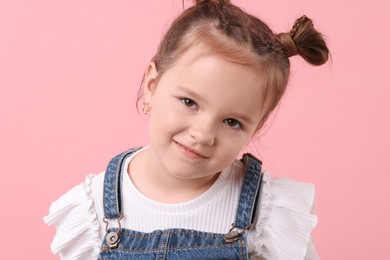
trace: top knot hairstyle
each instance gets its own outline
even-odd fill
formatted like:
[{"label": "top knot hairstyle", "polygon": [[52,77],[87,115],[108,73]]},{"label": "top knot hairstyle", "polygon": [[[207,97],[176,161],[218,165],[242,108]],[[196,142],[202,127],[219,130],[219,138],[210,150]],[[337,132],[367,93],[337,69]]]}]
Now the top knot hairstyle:
[{"label": "top knot hairstyle", "polygon": [[322,36],[319,32],[315,30],[312,20],[306,16],[303,16],[296,20],[292,28],[289,33],[280,33],[276,36],[284,49],[287,56],[290,57],[298,54],[304,58],[308,62],[313,65],[321,65],[325,63],[328,59],[329,51],[324,40]]},{"label": "top knot hairstyle", "polygon": [[259,19],[247,13],[227,0],[197,0],[193,6],[187,9],[178,17],[174,21],[163,38],[153,59],[159,74],[157,80],[167,71],[184,52],[195,45],[202,44],[208,54],[217,55],[226,60],[258,69],[264,79],[258,86],[264,88],[264,95],[259,101],[263,110],[262,117],[258,127],[261,128],[269,115],[278,104],[285,91],[289,77],[290,65],[289,57],[299,55],[312,65],[322,65],[328,60],[329,52],[322,35],[314,28],[312,20],[305,16],[296,20],[291,30],[286,33],[274,34],[268,26]]}]

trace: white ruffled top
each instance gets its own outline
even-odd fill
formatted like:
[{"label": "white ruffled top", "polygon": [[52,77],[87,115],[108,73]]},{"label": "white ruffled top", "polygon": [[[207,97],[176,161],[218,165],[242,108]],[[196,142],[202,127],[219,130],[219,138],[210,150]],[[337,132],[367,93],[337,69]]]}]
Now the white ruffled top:
[{"label": "white ruffled top", "polygon": [[[253,228],[248,231],[248,247],[250,259],[295,260],[304,259],[308,260],[319,259],[314,247],[311,232],[317,223],[317,218],[314,212],[314,185],[288,179],[272,178],[265,172],[263,188]],[[233,223],[244,172],[243,164],[237,160],[229,167],[223,171],[215,182],[204,194],[193,200],[184,203],[174,204],[165,204],[152,200],[144,195],[134,186],[128,174],[123,174],[122,208],[124,217],[120,222],[123,228],[145,232],[150,232],[157,229],[176,228],[184,228],[219,233],[227,233]],[[103,193],[104,173],[96,175],[90,175],[86,177],[86,181],[74,187],[51,205],[48,216],[44,217],[44,222],[49,225],[53,224],[58,228],[51,245],[52,253],[60,255],[61,259],[97,259],[105,232],[103,205]],[[127,169],[128,165],[135,154],[125,161],[123,170]]]}]

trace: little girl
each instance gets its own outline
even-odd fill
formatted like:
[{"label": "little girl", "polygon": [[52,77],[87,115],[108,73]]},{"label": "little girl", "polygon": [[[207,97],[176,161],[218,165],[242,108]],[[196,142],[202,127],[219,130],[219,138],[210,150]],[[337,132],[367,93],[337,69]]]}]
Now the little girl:
[{"label": "little girl", "polygon": [[44,218],[45,223],[57,226],[57,232],[52,243],[52,251],[63,259],[282,259],[318,259],[311,237],[311,231],[316,226],[317,218],[313,212],[314,189],[312,185],[285,179],[274,179],[262,170],[262,163],[250,154],[245,154],[240,160],[236,159],[241,150],[263,125],[269,115],[278,104],[285,90],[289,75],[289,57],[298,54],[311,64],[320,65],[327,61],[329,53],[321,34],[314,29],[311,20],[305,16],[298,19],[288,33],[274,34],[266,24],[225,0],[197,0],[195,5],[185,11],[175,20],[162,40],[157,52],[146,69],[143,85],[143,112],[149,116],[150,146],[131,149],[116,156],[110,161],[104,173],[88,176],[85,182],[72,189],[51,205],[49,215]]}]

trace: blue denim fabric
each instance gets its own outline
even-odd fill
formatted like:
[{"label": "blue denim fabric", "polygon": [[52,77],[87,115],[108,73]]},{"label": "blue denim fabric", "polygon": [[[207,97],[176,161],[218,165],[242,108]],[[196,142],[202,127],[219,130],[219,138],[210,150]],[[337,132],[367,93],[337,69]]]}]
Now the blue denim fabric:
[{"label": "blue denim fabric", "polygon": [[105,218],[110,219],[118,219],[121,214],[121,197],[122,167],[124,162],[131,154],[140,149],[141,148],[134,148],[127,151],[116,156],[112,159],[108,165],[105,173],[103,194],[103,198],[104,198],[103,202]]},{"label": "blue denim fabric", "polygon": [[238,207],[236,211],[236,219],[235,226],[241,229],[243,229],[253,223],[255,215],[258,197],[261,193],[261,186],[263,174],[261,172],[261,167],[262,163],[257,158],[250,154],[245,154],[241,160],[245,163],[245,176],[243,184],[242,184]]},{"label": "blue denim fabric", "polygon": [[[239,198],[239,204],[237,209],[235,222],[232,227],[226,227],[227,234],[231,234],[234,238],[230,240],[226,238],[226,234],[222,234],[185,229],[180,229],[176,228],[163,230],[157,230],[150,233],[140,232],[123,228],[108,228],[106,236],[102,244],[100,254],[98,259],[166,259],[248,259],[247,240],[246,232],[252,225],[258,199],[261,194],[261,184],[262,180],[261,167],[261,162],[253,156],[249,154],[245,154],[242,159],[245,164],[245,175]],[[108,165],[105,175],[103,201],[105,218],[119,221],[121,216],[121,190],[122,168],[125,159],[138,149],[131,149],[113,158]],[[119,237],[118,244],[114,246],[110,247],[108,241],[111,233],[117,233]]]}]

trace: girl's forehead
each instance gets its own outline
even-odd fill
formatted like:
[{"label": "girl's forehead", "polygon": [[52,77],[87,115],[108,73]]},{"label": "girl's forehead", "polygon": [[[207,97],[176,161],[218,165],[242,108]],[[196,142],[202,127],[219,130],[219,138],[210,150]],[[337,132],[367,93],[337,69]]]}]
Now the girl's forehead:
[{"label": "girl's forehead", "polygon": [[190,46],[182,53],[178,56],[174,64],[181,63],[188,65],[197,61],[202,58],[206,58],[211,57],[220,59],[234,63],[247,66],[249,70],[250,69],[260,70],[261,65],[257,56],[247,49],[245,48],[237,47],[234,52],[227,53],[220,50],[214,49],[206,44],[201,42],[199,42]]},{"label": "girl's forehead", "polygon": [[217,55],[208,48],[202,44],[197,44],[193,46],[192,46],[185,51],[179,56],[175,62],[175,64],[181,63],[182,64],[189,65],[196,62],[197,61],[201,58],[207,57],[209,56],[214,57]]},{"label": "girl's forehead", "polygon": [[218,110],[225,110],[230,107],[243,112],[253,112],[253,108],[258,111],[261,110],[261,102],[263,94],[263,79],[258,71],[252,67],[235,63],[224,59],[218,56],[201,52],[197,49],[193,49],[184,54],[178,62],[173,67],[166,71],[166,73],[161,79],[161,87],[161,92],[166,90],[170,93],[176,93],[177,91],[184,94],[188,94],[188,97],[214,108]]},{"label": "girl's forehead", "polygon": [[162,78],[166,78],[173,83],[174,80],[176,84],[183,84],[189,87],[195,86],[199,87],[202,86],[207,89],[212,88],[217,88],[222,89],[228,85],[236,85],[237,91],[238,91],[246,86],[255,86],[252,92],[258,92],[263,85],[265,77],[262,76],[263,73],[256,66],[244,65],[232,61],[221,55],[211,52],[208,48],[201,45],[196,45],[183,53],[172,66],[164,73],[169,75],[162,75]]}]

